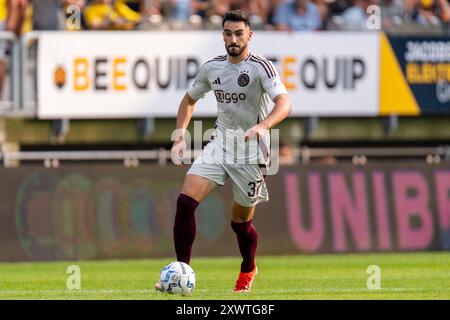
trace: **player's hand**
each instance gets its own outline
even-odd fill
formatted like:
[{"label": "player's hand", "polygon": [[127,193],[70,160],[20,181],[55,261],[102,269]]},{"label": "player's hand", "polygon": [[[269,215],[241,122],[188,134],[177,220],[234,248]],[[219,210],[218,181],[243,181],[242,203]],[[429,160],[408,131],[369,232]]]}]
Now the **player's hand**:
[{"label": "player's hand", "polygon": [[183,164],[182,160],[186,147],[186,143],[184,139],[180,139],[180,140],[174,142],[174,143],[171,149],[171,159],[174,164],[179,166]]},{"label": "player's hand", "polygon": [[250,141],[248,140],[256,139],[260,137],[263,137],[264,135],[267,131],[268,130],[262,127],[258,124],[249,129],[245,132],[244,137],[245,142]]}]

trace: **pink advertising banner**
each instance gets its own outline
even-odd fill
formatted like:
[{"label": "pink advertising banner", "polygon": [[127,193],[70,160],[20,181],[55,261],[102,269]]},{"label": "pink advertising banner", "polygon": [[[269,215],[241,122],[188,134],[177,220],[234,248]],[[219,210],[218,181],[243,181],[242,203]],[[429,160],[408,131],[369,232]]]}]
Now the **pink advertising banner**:
[{"label": "pink advertising banner", "polygon": [[[259,232],[258,254],[300,254],[450,250],[450,164],[430,165],[420,162],[395,161],[356,166],[349,164],[327,165],[298,165],[282,167],[277,175],[267,177],[270,201],[257,206],[254,223]],[[0,261],[41,261],[87,259],[173,257],[172,230],[176,199],[183,179],[188,167],[161,166],[143,163],[139,168],[126,168],[119,164],[63,164],[59,169],[45,169],[41,166],[27,165],[12,169],[0,169],[3,183],[0,187]],[[193,251],[194,256],[239,256],[238,247],[229,244],[237,240],[230,227],[230,210],[233,197],[231,180],[208,197],[197,209],[197,236]]]}]

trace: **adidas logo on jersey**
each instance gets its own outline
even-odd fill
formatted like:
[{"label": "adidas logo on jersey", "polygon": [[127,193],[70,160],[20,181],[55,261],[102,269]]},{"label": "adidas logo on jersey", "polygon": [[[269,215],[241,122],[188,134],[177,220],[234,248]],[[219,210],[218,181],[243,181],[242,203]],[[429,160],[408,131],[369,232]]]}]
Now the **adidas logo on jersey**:
[{"label": "adidas logo on jersey", "polygon": [[219,84],[220,85],[221,84],[220,77],[217,78],[217,79],[212,82],[212,84]]}]

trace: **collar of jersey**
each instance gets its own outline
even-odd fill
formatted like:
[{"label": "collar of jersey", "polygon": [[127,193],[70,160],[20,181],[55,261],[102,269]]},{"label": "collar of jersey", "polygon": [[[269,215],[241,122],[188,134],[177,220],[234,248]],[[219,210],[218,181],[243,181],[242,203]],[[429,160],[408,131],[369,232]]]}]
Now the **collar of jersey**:
[{"label": "collar of jersey", "polygon": [[235,66],[239,66],[243,64],[245,62],[251,57],[252,53],[250,51],[249,54],[240,62],[236,64],[234,63],[230,63],[228,59],[228,55],[227,58],[226,60],[228,65]]}]

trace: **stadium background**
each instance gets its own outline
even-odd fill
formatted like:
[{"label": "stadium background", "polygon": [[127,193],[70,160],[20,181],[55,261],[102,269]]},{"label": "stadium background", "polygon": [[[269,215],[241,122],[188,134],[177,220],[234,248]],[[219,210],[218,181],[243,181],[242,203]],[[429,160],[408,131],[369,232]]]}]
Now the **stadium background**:
[{"label": "stadium background", "polygon": [[[438,1],[300,1],[320,14],[320,22],[292,24],[300,30],[283,31],[289,23],[276,13],[284,1],[102,1],[68,1],[52,13],[52,1],[17,1],[15,11],[5,11],[4,20],[9,22],[13,13],[19,17],[13,26],[0,34],[6,52],[1,61],[5,73],[0,113],[1,172],[0,199],[0,262],[173,257],[171,232],[175,201],[187,167],[177,168],[170,163],[171,132],[175,127],[176,109],[195,68],[186,67],[189,60],[200,63],[224,51],[220,39],[220,15],[223,10],[240,7],[250,11],[256,32],[252,44],[257,52],[272,59],[293,96],[294,114],[280,125],[280,173],[269,178],[271,201],[258,207],[255,223],[262,236],[258,251],[260,255],[366,252],[450,250],[450,44],[448,30],[450,15],[448,1]],[[227,185],[208,198],[198,211],[198,234],[193,255],[208,256],[238,255],[237,248],[227,245],[234,240],[229,224],[231,186]],[[367,25],[345,11],[349,9],[359,12],[374,4],[381,7],[381,30],[367,30]],[[194,114],[193,120],[202,120],[202,132],[214,127],[214,101],[211,95]],[[142,62],[134,88],[130,61],[148,61],[149,68]],[[52,26],[39,24],[40,5],[47,6],[45,21],[56,21]],[[168,86],[163,85],[171,66],[176,77]],[[85,68],[89,78],[77,77]],[[170,52],[173,61],[169,62],[164,52]],[[146,69],[150,78],[146,88]]]}]

